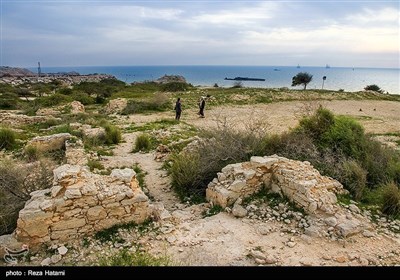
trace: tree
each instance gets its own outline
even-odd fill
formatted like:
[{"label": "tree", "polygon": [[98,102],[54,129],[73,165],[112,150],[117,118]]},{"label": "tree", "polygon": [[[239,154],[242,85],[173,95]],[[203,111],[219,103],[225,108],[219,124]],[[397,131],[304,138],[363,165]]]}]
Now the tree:
[{"label": "tree", "polygon": [[306,88],[307,84],[311,82],[312,80],[313,75],[308,74],[310,73],[304,72],[299,72],[297,75],[292,78],[292,86],[303,85],[304,85],[304,91]]},{"label": "tree", "polygon": [[363,89],[365,90],[369,90],[374,91],[379,93],[383,93],[384,92],[380,87],[375,84],[371,84],[373,85],[368,85]]}]

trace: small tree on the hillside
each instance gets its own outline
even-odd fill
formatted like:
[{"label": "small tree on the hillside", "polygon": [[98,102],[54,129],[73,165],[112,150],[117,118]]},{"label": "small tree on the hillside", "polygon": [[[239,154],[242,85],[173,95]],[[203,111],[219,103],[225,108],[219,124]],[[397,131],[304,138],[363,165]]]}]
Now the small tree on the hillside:
[{"label": "small tree on the hillside", "polygon": [[363,89],[365,90],[369,90],[374,91],[379,93],[383,93],[384,92],[378,85],[374,84],[370,85],[368,85]]},{"label": "small tree on the hillside", "polygon": [[292,86],[303,85],[304,85],[304,91],[306,88],[307,84],[311,82],[312,80],[313,75],[308,74],[310,73],[304,72],[299,72],[297,75],[292,78]]}]

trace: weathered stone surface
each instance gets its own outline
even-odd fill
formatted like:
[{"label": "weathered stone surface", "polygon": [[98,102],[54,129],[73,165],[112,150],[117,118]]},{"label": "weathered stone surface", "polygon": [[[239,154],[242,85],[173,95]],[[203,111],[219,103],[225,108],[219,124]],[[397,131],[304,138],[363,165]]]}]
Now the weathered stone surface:
[{"label": "weathered stone surface", "polygon": [[30,124],[32,124],[44,122],[50,119],[53,119],[60,120],[53,117],[41,116],[39,115],[35,116],[31,116],[15,114],[6,112],[2,112],[1,114],[0,112],[0,123],[4,125],[12,126],[12,127]]},{"label": "weathered stone surface", "polygon": [[113,99],[108,102],[104,110],[105,113],[107,114],[120,113],[126,108],[127,104],[127,99],[123,98],[116,98],[118,99]]},{"label": "weathered stone surface", "polygon": [[66,149],[65,153],[66,161],[68,164],[75,165],[87,165],[88,161],[87,156],[85,152],[82,140],[78,139],[80,140],[76,140],[72,143],[70,139],[65,142]]},{"label": "weathered stone surface", "polygon": [[73,136],[68,133],[58,133],[60,134],[56,134],[45,136],[38,136],[29,141],[26,146],[28,147],[29,146],[34,147],[38,150],[44,152],[62,149],[65,147],[65,141],[71,138]]},{"label": "weathered stone surface", "polygon": [[110,176],[91,173],[87,167],[66,164],[54,169],[54,186],[50,189],[33,192],[31,198],[20,212],[15,233],[18,240],[31,245],[39,245],[45,243],[56,243],[63,242],[104,229],[120,223],[133,222],[140,223],[148,219],[151,215],[148,198],[139,187],[133,169],[114,170]]},{"label": "weathered stone surface", "polygon": [[136,173],[133,169],[127,168],[123,169],[113,169],[110,176],[116,180],[119,180],[126,183],[130,184],[132,180],[136,175]]},{"label": "weathered stone surface", "polygon": [[102,206],[96,206],[88,209],[87,213],[87,217],[89,221],[93,221],[103,219],[107,216],[107,214],[105,210]]},{"label": "weathered stone surface", "polygon": [[[208,187],[206,191],[206,197],[208,201],[223,207],[230,206],[239,197],[246,197],[258,191],[262,185],[271,186],[273,192],[284,194],[287,198],[295,203],[309,213],[313,213],[320,211],[331,214],[335,212],[336,207],[336,196],[334,192],[339,192],[343,189],[340,183],[328,177],[321,176],[319,172],[312,167],[309,162],[304,162],[296,161],[274,155],[266,157],[251,157],[250,162],[231,164],[224,167],[218,175]],[[235,178],[235,180],[226,180],[226,178]]]},{"label": "weathered stone surface", "polygon": [[362,231],[363,228],[362,228],[360,224],[357,220],[351,219],[353,220],[347,220],[338,224],[336,227],[339,231],[339,232],[343,237],[347,237],[358,233]]},{"label": "weathered stone surface", "polygon": [[85,108],[83,104],[81,102],[77,101],[73,101],[73,103],[72,101],[70,105],[71,107],[71,114],[85,113],[83,112],[85,112]]},{"label": "weathered stone surface", "polygon": [[97,127],[93,128],[89,125],[84,125],[81,127],[81,131],[84,137],[89,138],[104,138],[106,133],[104,128],[102,127]]},{"label": "weathered stone surface", "polygon": [[332,227],[336,226],[337,223],[337,219],[334,217],[329,217],[325,219],[325,223],[329,226],[333,226]]},{"label": "weathered stone surface", "polygon": [[236,217],[240,217],[238,218],[245,217],[247,214],[247,210],[243,207],[240,205],[235,203],[232,209],[232,214]]}]

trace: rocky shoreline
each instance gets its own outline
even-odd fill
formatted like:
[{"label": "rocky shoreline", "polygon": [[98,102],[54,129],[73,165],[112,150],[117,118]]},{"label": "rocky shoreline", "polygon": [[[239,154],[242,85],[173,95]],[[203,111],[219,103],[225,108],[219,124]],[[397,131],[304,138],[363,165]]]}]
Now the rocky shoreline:
[{"label": "rocky shoreline", "polygon": [[69,72],[47,73],[41,73],[40,76],[38,74],[34,73],[27,69],[21,68],[6,67],[2,66],[4,67],[0,67],[0,83],[8,84],[16,86],[28,83],[28,84],[43,83],[50,83],[56,81],[60,81],[63,85],[68,86],[75,84],[78,84],[82,82],[98,82],[105,79],[116,79],[116,77],[112,75],[106,74],[101,74],[93,73],[95,74],[82,75],[76,72]]}]

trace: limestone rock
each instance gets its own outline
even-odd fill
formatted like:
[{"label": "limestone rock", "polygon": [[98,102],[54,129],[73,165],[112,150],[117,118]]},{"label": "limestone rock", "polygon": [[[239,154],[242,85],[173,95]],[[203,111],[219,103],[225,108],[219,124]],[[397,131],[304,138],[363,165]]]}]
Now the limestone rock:
[{"label": "limestone rock", "polygon": [[245,208],[238,204],[235,204],[232,209],[232,214],[236,217],[241,218],[246,216],[247,214],[247,210]]},{"label": "limestone rock", "polygon": [[73,101],[73,103],[72,101],[70,105],[71,107],[71,114],[85,113],[83,112],[85,112],[85,108],[83,104],[81,102],[77,101]]},{"label": "limestone rock", "polygon": [[58,133],[60,134],[56,134],[45,136],[38,136],[29,141],[26,146],[27,147],[29,146],[34,147],[38,150],[44,152],[58,150],[63,149],[65,146],[65,142],[73,136],[68,133]]},{"label": "limestone rock", "polygon": [[64,246],[62,246],[58,248],[58,252],[61,256],[65,255],[68,251],[68,249]]},{"label": "limestone rock", "polygon": [[122,181],[122,182],[130,184],[132,180],[136,175],[136,173],[133,169],[127,168],[123,169],[113,169],[110,176],[115,179],[118,180]]},{"label": "limestone rock", "polygon": [[48,266],[52,263],[51,258],[46,258],[41,262],[41,266]]},{"label": "limestone rock", "polygon": [[44,116],[36,115],[38,116],[33,116],[21,115],[12,113],[0,112],[0,124],[14,127],[23,125],[39,123],[44,122],[50,119],[61,120],[53,117]]},{"label": "limestone rock", "polygon": [[123,98],[116,98],[118,99],[113,99],[109,101],[104,109],[104,112],[107,114],[120,113],[126,108],[127,104],[127,99]]}]

